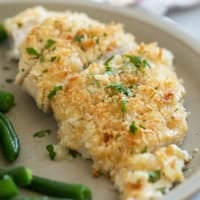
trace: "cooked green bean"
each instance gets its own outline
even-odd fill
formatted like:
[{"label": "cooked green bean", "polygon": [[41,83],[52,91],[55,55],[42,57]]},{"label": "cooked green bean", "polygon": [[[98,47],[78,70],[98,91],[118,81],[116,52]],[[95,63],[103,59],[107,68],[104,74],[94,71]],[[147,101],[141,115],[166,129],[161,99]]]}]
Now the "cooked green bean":
[{"label": "cooked green bean", "polygon": [[19,154],[20,150],[20,145],[19,140],[13,126],[9,120],[4,114],[0,113],[0,141],[2,148],[2,150],[4,154],[7,159],[7,160],[11,162],[16,160]]},{"label": "cooked green bean", "polygon": [[9,92],[1,90],[0,91],[0,112],[6,112],[8,111],[14,106],[15,102],[15,98],[13,94]]},{"label": "cooked green bean", "polygon": [[0,26],[0,42],[1,42],[7,39],[7,34],[3,25],[1,23]]},{"label": "cooked green bean", "polygon": [[0,178],[1,178],[5,175],[9,175],[17,185],[21,186],[25,186],[31,183],[32,179],[32,171],[30,169],[23,166],[18,166],[18,167],[7,169],[1,169],[0,167]]},{"label": "cooked green bean", "polygon": [[26,187],[34,191],[38,192],[51,196],[59,197],[70,198],[76,200],[90,200],[92,199],[92,195],[90,189],[86,186],[79,184],[72,184],[55,181],[44,178],[39,177],[34,175],[31,184],[28,186]]},{"label": "cooked green bean", "polygon": [[1,180],[0,178],[0,199],[4,200],[14,196],[18,194],[18,190],[14,182],[10,176],[5,175]]},{"label": "cooked green bean", "polygon": [[71,199],[65,198],[61,198],[49,197],[15,197],[10,200],[73,200]]}]

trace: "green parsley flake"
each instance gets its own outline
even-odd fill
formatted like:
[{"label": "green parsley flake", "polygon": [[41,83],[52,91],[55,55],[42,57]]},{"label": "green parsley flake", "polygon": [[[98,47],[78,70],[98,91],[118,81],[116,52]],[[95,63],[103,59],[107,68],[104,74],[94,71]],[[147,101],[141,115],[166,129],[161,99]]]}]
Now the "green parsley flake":
[{"label": "green parsley flake", "polygon": [[146,145],[142,151],[141,150],[142,155],[143,153],[147,153],[148,150]]},{"label": "green parsley flake", "polygon": [[18,28],[22,28],[23,27],[23,23],[21,22],[17,22],[17,26]]},{"label": "green parsley flake", "polygon": [[50,58],[50,61],[53,62],[58,58],[55,56],[54,56]]},{"label": "green parsley flake", "polygon": [[44,47],[44,49],[48,49],[52,47],[56,42],[56,41],[52,39],[48,39]]},{"label": "green parsley flake", "polygon": [[179,109],[180,108],[175,108],[174,112],[177,112]]},{"label": "green parsley flake", "polygon": [[10,83],[9,84],[14,82],[14,79],[8,78],[5,79],[6,83]]},{"label": "green parsley flake", "polygon": [[38,138],[45,137],[47,134],[48,136],[51,132],[51,130],[49,129],[45,129],[47,130],[42,130],[37,132],[33,134],[33,137],[40,137]]},{"label": "green parsley flake", "polygon": [[77,158],[75,157],[80,156],[80,155],[81,154],[76,151],[72,149],[68,149],[68,153],[74,158]]},{"label": "green parsley flake", "polygon": [[84,39],[84,35],[75,35],[74,37],[74,41],[79,42],[79,43]]},{"label": "green parsley flake", "polygon": [[146,67],[150,67],[150,65],[147,60],[139,56],[128,55],[124,55],[128,58],[129,58],[129,61],[134,64],[137,69],[144,69]]},{"label": "green parsley flake", "polygon": [[136,127],[134,120],[133,122],[132,120],[131,126],[130,124],[129,130],[132,134],[136,134],[138,131],[137,125]]},{"label": "green parsley flake", "polygon": [[49,154],[50,159],[53,160],[54,160],[56,156],[56,152],[54,150],[54,146],[51,144],[50,144],[46,146],[46,148]]},{"label": "green parsley flake", "polygon": [[48,99],[51,100],[57,93],[59,91],[63,89],[63,86],[59,85],[57,86],[56,86],[52,89],[48,95]]},{"label": "green parsley flake", "polygon": [[26,49],[27,53],[32,56],[34,56],[34,58],[39,58],[40,57],[40,53],[37,52],[37,50],[31,47],[27,48]]},{"label": "green parsley flake", "polygon": [[189,168],[185,166],[185,167],[182,168],[182,171],[185,172],[189,170]]},{"label": "green parsley flake", "polygon": [[161,171],[160,170],[156,170],[156,171],[149,172],[149,180],[148,178],[149,182],[154,183],[158,181],[161,177]]},{"label": "green parsley flake", "polygon": [[115,84],[111,84],[106,87],[116,91],[117,92],[121,92],[125,95],[130,97],[134,97],[134,96],[131,90],[129,90],[131,89],[124,86],[120,83],[113,83]]},{"label": "green parsley flake", "polygon": [[48,69],[44,69],[42,72],[43,74],[48,72]]},{"label": "green parsley flake", "polygon": [[40,63],[42,63],[46,60],[45,59],[44,55],[41,55],[40,58]]},{"label": "green parsley flake", "polygon": [[98,36],[95,41],[96,41],[96,44],[99,44],[100,38]]},{"label": "green parsley flake", "polygon": [[126,112],[126,108],[127,102],[126,100],[122,100],[121,103],[121,109],[122,113],[125,113]]},{"label": "green parsley flake", "polygon": [[139,127],[143,129],[146,129],[144,126],[140,124]]},{"label": "green parsley flake", "polygon": [[11,69],[7,66],[3,66],[2,69],[4,70],[8,70]]},{"label": "green parsley flake", "polygon": [[161,192],[162,194],[166,194],[166,187],[159,187],[161,188],[157,188],[156,190]]},{"label": "green parsley flake", "polygon": [[41,58],[40,59],[40,61],[41,63],[45,61],[44,52],[46,50],[50,49],[56,42],[55,40],[49,39],[46,41],[46,43],[43,48],[42,48],[40,53],[35,49],[32,47],[26,48],[27,53],[35,59]]},{"label": "green parsley flake", "polygon": [[104,38],[105,37],[108,35],[105,31],[103,34]]},{"label": "green parsley flake", "polygon": [[112,61],[114,57],[114,55],[112,56],[105,61],[104,64],[106,68],[106,71],[109,72],[113,71],[113,69],[111,65],[110,64],[111,60]]}]

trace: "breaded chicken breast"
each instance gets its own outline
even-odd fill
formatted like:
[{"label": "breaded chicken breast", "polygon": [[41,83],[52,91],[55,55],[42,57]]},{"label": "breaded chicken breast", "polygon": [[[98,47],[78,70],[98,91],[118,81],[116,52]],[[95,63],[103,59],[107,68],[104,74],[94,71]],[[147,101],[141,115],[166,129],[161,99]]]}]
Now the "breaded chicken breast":
[{"label": "breaded chicken breast", "polygon": [[[103,154],[98,156],[104,159],[115,155],[111,149],[106,157],[105,152],[107,148],[118,148],[122,151],[119,155],[121,156],[123,151],[126,154],[140,153],[146,147],[150,152],[161,146],[173,143],[181,144],[187,129],[186,116],[187,114],[182,104],[182,99],[185,92],[183,87],[173,71],[170,58],[171,54],[168,51],[161,49],[154,44],[145,45],[141,44],[137,49],[121,55],[114,55],[105,62],[94,62],[85,70],[75,77],[72,77],[69,82],[55,97],[50,100],[56,119],[60,124],[60,129],[59,134],[62,142],[66,141],[68,146],[73,149],[79,150],[84,142],[88,140],[88,135],[92,135],[96,138],[91,138],[94,143],[89,151],[91,153],[93,148],[101,147]],[[106,167],[105,162],[102,162],[103,166]],[[106,147],[102,149],[101,145]]]},{"label": "breaded chicken breast", "polygon": [[[134,50],[121,55],[114,55],[104,62],[94,62],[85,70],[75,77],[72,78],[67,86],[62,89],[51,101],[51,105],[56,119],[59,123],[59,136],[61,145],[77,151],[87,158],[92,158],[94,162],[93,169],[95,174],[100,173],[109,174],[117,187],[122,191],[122,199],[151,199],[161,195],[162,191],[156,190],[160,187],[165,187],[166,192],[175,183],[183,180],[183,176],[182,169],[189,158],[188,154],[177,147],[169,144],[180,144],[184,137],[187,127],[186,118],[187,114],[182,104],[183,96],[185,92],[180,80],[178,80],[173,70],[171,53],[165,49],[161,49],[155,44],[141,44]],[[149,174],[158,173],[160,178],[156,181],[149,181]]]},{"label": "breaded chicken breast", "polygon": [[21,54],[19,66],[19,72],[16,78],[17,82],[21,82],[22,86],[36,99],[39,107],[46,111],[48,110],[48,92],[56,85],[63,85],[67,84],[67,77],[70,78],[86,68],[92,62],[103,57],[109,56],[117,51],[124,51],[124,49],[128,49],[136,47],[136,44],[133,37],[129,34],[124,33],[122,26],[118,24],[114,24],[106,25],[86,18],[80,18],[80,20],[74,20],[77,18],[77,14],[68,17],[51,17],[44,21],[39,27],[35,27],[27,37],[24,42],[21,48]]},{"label": "breaded chicken breast", "polygon": [[183,105],[183,99],[185,92],[182,81],[177,78],[173,65],[173,55],[168,50],[158,47],[157,43],[145,44],[137,44],[134,40],[134,36],[124,32],[123,27],[119,24],[103,24],[82,14],[72,13],[68,15],[50,16],[32,28],[20,47],[20,54],[19,71],[16,80],[36,101],[38,106],[44,111],[52,110],[59,127],[58,134],[60,141],[59,145],[79,152],[82,156],[93,160],[92,171],[94,175],[105,174],[110,176],[116,188],[120,191],[122,200],[144,200],[157,199],[170,190],[173,185],[184,180],[183,168],[190,158],[187,152],[180,149],[177,145],[181,144],[187,130],[187,124],[186,120],[187,114]]}]

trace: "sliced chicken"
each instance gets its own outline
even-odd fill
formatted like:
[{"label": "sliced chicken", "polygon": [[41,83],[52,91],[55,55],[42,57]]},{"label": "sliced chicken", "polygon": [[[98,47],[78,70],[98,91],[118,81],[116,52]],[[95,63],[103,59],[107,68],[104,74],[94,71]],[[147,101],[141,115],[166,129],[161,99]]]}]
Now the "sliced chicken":
[{"label": "sliced chicken", "polygon": [[[93,63],[85,70],[76,76],[68,80],[68,84],[50,101],[56,118],[60,125],[59,135],[62,143],[66,142],[66,146],[81,151],[81,147],[85,147],[90,154],[98,147],[103,151],[98,151],[99,155],[94,156],[106,160],[102,162],[101,168],[106,167],[105,163],[108,157],[113,157],[112,160],[119,161],[118,155],[126,154],[140,153],[146,147],[150,152],[161,146],[173,143],[180,144],[184,138],[187,127],[186,118],[187,114],[182,104],[182,100],[185,90],[173,71],[171,63],[171,54],[167,51],[159,48],[154,44],[146,45],[142,44],[135,50],[126,53],[122,55],[115,55],[111,61],[107,64],[100,61]],[[118,147],[122,152],[119,154],[113,154],[114,149],[105,156],[105,152],[112,147],[112,143],[114,148]],[[87,148],[86,142],[91,142],[90,147]],[[110,170],[114,167],[115,163],[111,163]],[[108,64],[111,70],[106,69]],[[114,160],[114,155],[118,156]]]},{"label": "sliced chicken", "polygon": [[21,48],[21,54],[19,66],[19,72],[17,76],[17,82],[21,82],[22,86],[36,99],[39,107],[46,111],[48,110],[48,92],[56,85],[63,85],[67,84],[67,77],[71,78],[81,71],[87,68],[88,64],[96,60],[110,55],[117,51],[125,51],[123,50],[137,47],[133,37],[129,34],[124,33],[123,28],[118,24],[114,24],[106,25],[86,18],[80,17],[80,20],[77,19],[77,14],[73,14],[69,17],[66,16],[62,17],[52,17],[47,19],[39,26],[34,28],[25,40]]},{"label": "sliced chicken", "polygon": [[175,183],[184,181],[183,168],[190,158],[187,152],[180,149],[177,145],[181,144],[187,130],[187,124],[186,120],[187,114],[183,105],[183,99],[185,91],[181,81],[177,77],[173,68],[173,56],[168,50],[160,48],[154,43],[137,45],[132,35],[125,33],[121,25],[117,24],[105,24],[91,19],[85,15],[74,13],[52,16],[44,20],[32,28],[20,47],[20,56],[19,71],[16,80],[36,101],[39,108],[45,111],[52,110],[59,126],[58,135],[61,146],[78,151],[82,156],[93,160],[92,170],[94,175],[103,174],[109,175],[115,186],[121,193],[121,200],[144,200],[157,199],[167,192]]},{"label": "sliced chicken", "polygon": [[[88,68],[75,77],[68,80],[68,84],[51,99],[51,106],[56,119],[59,125],[59,133],[60,144],[81,153],[83,157],[90,158],[94,161],[93,168],[94,174],[109,174],[117,188],[121,191],[123,200],[144,199],[156,199],[166,192],[176,183],[184,180],[182,169],[189,160],[189,156],[187,152],[180,149],[175,145],[169,144],[180,144],[184,138],[187,127],[186,118],[187,114],[183,106],[182,102],[185,91],[180,80],[178,80],[173,70],[171,53],[167,50],[161,49],[155,44],[146,45],[140,44],[137,49],[127,52],[122,55],[115,55],[105,62],[100,61],[92,63]],[[151,180],[151,176],[157,176],[156,180]]]}]

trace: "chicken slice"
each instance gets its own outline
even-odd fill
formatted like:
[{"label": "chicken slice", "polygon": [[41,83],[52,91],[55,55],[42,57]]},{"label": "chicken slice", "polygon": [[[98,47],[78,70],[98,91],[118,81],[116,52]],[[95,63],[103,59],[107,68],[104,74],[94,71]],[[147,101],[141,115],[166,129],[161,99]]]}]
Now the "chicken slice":
[{"label": "chicken slice", "polygon": [[90,20],[86,20],[83,18],[77,21],[77,15],[68,17],[67,16],[61,17],[52,17],[47,19],[39,26],[34,28],[25,40],[22,46],[21,55],[19,66],[19,72],[16,78],[17,82],[21,82],[23,87],[27,91],[35,98],[39,107],[46,111],[48,110],[49,106],[48,93],[57,85],[64,86],[67,82],[67,77],[70,79],[83,70],[87,68],[88,64],[96,60],[110,55],[117,51],[122,52],[126,49],[134,48],[136,44],[133,37],[129,34],[124,33],[122,26],[118,24],[113,24],[107,25]]},{"label": "chicken slice", "polygon": [[69,23],[73,24],[77,24],[79,21],[87,26],[88,23],[94,22],[96,21],[90,18],[86,15],[82,13],[78,13],[69,11],[60,12],[50,11],[46,9],[41,6],[37,6],[35,7],[26,9],[15,16],[10,18],[7,18],[4,22],[4,26],[11,40],[12,46],[11,55],[10,53],[11,58],[19,59],[19,50],[24,40],[33,28],[39,25],[46,19],[55,16],[59,17],[60,16],[68,16]]},{"label": "chicken slice", "polygon": [[[122,193],[122,199],[128,200],[137,199],[155,199],[160,196],[162,192],[156,189],[165,187],[166,192],[170,189],[174,183],[183,181],[183,174],[182,169],[189,160],[188,154],[180,149],[175,145],[169,144],[180,144],[184,138],[187,127],[186,118],[187,114],[183,106],[182,101],[185,92],[183,86],[174,73],[172,63],[172,56],[169,51],[160,48],[155,44],[151,44],[147,45],[141,44],[138,48],[122,55],[116,55],[108,60],[105,64],[100,61],[93,63],[85,70],[75,77],[69,80],[68,85],[58,92],[51,100],[51,106],[56,119],[59,125],[59,130],[58,132],[61,145],[79,152],[86,158],[90,158],[94,161],[93,168],[95,174],[101,173],[105,174],[109,174],[117,187]],[[144,165],[140,167],[140,161],[145,156],[147,161],[153,159],[154,166],[147,170]],[[148,177],[151,175],[151,170],[153,174],[159,173],[159,179],[151,182]],[[170,177],[170,173],[175,175]]]},{"label": "chicken slice", "polygon": [[[170,64],[172,62],[165,56],[170,56],[169,52],[159,48],[154,44],[146,45],[141,44],[138,48],[123,55],[115,55],[112,60],[108,63],[111,68],[107,72],[107,66],[100,61],[92,64],[85,70],[75,77],[71,78],[68,83],[50,102],[56,119],[60,123],[59,136],[62,143],[71,148],[81,152],[83,147],[91,154],[94,152],[95,158],[103,159],[101,168],[106,167],[105,163],[108,157],[112,157],[112,160],[118,160],[118,157],[115,158],[113,152],[116,145],[120,150],[126,154],[139,153],[145,148],[152,151],[161,146],[173,143],[180,144],[184,138],[187,127],[186,118],[187,114],[182,103],[182,99],[185,92],[181,83],[177,78]],[[110,170],[114,167],[115,163],[110,163]],[[106,151],[113,146],[113,151]],[[160,51],[162,51],[162,57],[159,58]],[[97,146],[101,149],[96,151]],[[144,48],[142,52],[140,48]],[[136,59],[135,61],[130,59]]]}]

